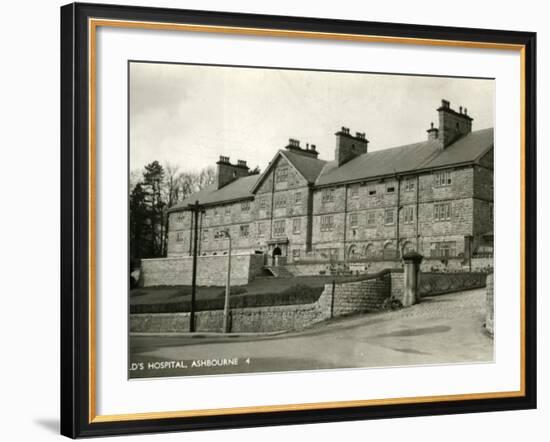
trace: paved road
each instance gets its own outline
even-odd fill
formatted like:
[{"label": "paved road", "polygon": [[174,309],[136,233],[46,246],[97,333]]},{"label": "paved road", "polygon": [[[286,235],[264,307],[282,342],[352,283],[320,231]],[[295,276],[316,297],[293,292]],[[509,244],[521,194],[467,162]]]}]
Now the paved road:
[{"label": "paved road", "polygon": [[338,368],[370,367],[493,361],[493,341],[482,329],[485,312],[485,291],[481,289],[422,299],[422,303],[399,311],[368,314],[334,320],[316,325],[302,331],[267,337],[196,338],[182,337],[132,337],[131,350],[133,366],[130,377],[172,376]]}]

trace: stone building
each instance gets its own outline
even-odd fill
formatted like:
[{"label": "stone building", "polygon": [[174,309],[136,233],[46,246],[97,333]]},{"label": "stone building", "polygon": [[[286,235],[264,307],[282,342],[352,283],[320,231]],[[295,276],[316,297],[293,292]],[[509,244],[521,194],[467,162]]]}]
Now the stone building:
[{"label": "stone building", "polygon": [[321,160],[316,145],[301,146],[298,140],[290,139],[288,145],[277,152],[262,174],[251,175],[245,160],[232,164],[228,157],[219,157],[217,182],[212,187],[196,193],[169,211],[168,257],[188,256],[192,254],[194,227],[189,205],[198,201],[200,206],[198,248],[199,255],[222,255],[227,253],[228,242],[216,232],[226,230],[231,234],[234,253],[263,253],[266,265],[321,259],[357,260],[396,259],[406,251],[415,250],[427,257],[441,258],[460,257],[468,260],[475,253],[491,254],[493,229],[493,128],[472,132],[472,119],[465,108],[453,109],[448,101],[443,99],[438,109],[439,125],[428,128],[426,140],[411,144],[370,152],[365,132],[352,134],[345,126],[336,133],[334,160]]}]

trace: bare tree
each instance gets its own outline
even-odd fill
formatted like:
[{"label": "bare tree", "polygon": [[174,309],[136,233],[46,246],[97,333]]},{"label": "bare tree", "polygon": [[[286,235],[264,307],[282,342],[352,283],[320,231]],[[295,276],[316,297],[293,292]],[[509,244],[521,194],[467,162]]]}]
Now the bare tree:
[{"label": "bare tree", "polygon": [[135,169],[130,171],[129,176],[129,192],[131,193],[138,183],[141,183],[143,179],[143,173],[140,169]]},{"label": "bare tree", "polygon": [[164,165],[164,179],[162,184],[163,196],[165,203],[165,209],[163,213],[162,248],[162,255],[165,256],[167,252],[169,225],[169,218],[167,210],[179,202],[180,185],[179,184],[180,174],[178,166],[167,162]]},{"label": "bare tree", "polygon": [[153,161],[141,170],[130,172],[129,182],[130,200],[131,204],[130,215],[136,235],[132,249],[135,253],[135,258],[166,256],[167,252],[169,225],[168,210],[186,199],[192,194],[208,187],[216,181],[216,171],[214,167],[208,167],[199,171],[187,172],[180,172],[179,166],[167,162],[161,166],[158,161]]},{"label": "bare tree", "polygon": [[195,186],[196,190],[201,190],[206,188],[214,183],[216,178],[216,169],[211,166],[203,169],[196,174],[195,181]]},{"label": "bare tree", "polygon": [[180,177],[179,166],[166,162],[164,165],[165,177],[163,185],[163,190],[166,206],[169,208],[178,203],[180,199],[179,195],[180,191],[179,181]]}]

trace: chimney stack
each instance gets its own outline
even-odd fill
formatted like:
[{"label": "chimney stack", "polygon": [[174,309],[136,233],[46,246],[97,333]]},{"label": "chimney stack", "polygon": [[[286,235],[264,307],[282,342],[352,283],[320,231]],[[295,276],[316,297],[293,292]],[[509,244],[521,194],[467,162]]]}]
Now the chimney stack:
[{"label": "chimney stack", "polygon": [[342,127],[341,130],[335,133],[336,137],[335,160],[337,163],[338,167],[356,157],[362,154],[367,153],[369,140],[366,139],[366,133],[356,132],[356,136],[350,135],[350,129],[346,127]]},{"label": "chimney stack", "polygon": [[[442,148],[445,148],[463,136],[471,132],[473,119],[467,115],[467,108],[459,107],[459,113],[452,109],[449,101],[442,98],[441,105],[437,110],[439,114],[439,128],[437,134],[437,138],[440,142]],[[429,132],[428,138],[431,139],[433,133],[432,130],[438,130],[433,128],[427,131]]]},{"label": "chimney stack", "polygon": [[240,160],[237,161],[237,164],[231,164],[229,157],[224,156],[220,156],[217,165],[217,190],[225,186],[235,180],[242,177],[248,176],[249,167],[247,165],[246,161]]},{"label": "chimney stack", "polygon": [[285,149],[289,151],[300,155],[309,157],[313,158],[317,158],[319,154],[316,150],[313,144],[310,147],[309,143],[306,143],[306,148],[300,148],[300,141],[296,139],[290,138],[288,143]]},{"label": "chimney stack", "polygon": [[432,121],[430,127],[427,131],[428,135],[428,140],[432,140],[433,141],[438,139],[438,129],[434,127],[434,123]]}]

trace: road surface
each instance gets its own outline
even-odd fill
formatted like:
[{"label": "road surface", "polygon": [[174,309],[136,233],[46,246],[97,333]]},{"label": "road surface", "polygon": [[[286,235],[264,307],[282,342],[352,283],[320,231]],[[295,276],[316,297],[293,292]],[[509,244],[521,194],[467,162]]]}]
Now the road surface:
[{"label": "road surface", "polygon": [[255,372],[414,365],[474,362],[488,362],[493,360],[493,339],[484,332],[483,325],[485,314],[485,289],[480,289],[422,299],[422,303],[397,311],[365,314],[323,322],[301,331],[286,333],[273,336],[198,337],[179,336],[175,337],[141,336],[131,336],[130,378],[169,376],[181,376]]}]

